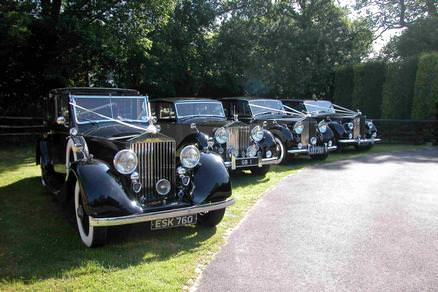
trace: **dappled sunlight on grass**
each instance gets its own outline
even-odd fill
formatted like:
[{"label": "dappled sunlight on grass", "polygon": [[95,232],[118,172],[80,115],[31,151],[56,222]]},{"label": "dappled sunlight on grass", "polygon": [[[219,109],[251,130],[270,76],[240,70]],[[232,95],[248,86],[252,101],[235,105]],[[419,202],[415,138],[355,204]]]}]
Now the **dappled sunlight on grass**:
[{"label": "dappled sunlight on grass", "polygon": [[[61,208],[47,192],[40,186],[39,167],[35,166],[32,147],[12,150],[0,150],[0,228],[2,235],[0,242],[0,290],[9,289],[28,289],[57,290],[84,289],[115,290],[119,289],[166,290],[180,291],[182,287],[196,277],[195,269],[199,264],[205,265],[223,244],[229,231],[237,225],[252,205],[262,196],[264,192],[286,176],[306,166],[316,163],[306,158],[295,158],[290,165],[273,167],[265,178],[254,176],[247,172],[232,179],[233,194],[236,204],[227,209],[223,222],[215,228],[189,227],[151,232],[148,224],[139,224],[134,226],[118,228],[111,232],[111,239],[108,245],[102,248],[94,249],[85,248],[81,243],[73,227],[65,217]],[[387,146],[383,145],[374,148],[370,153],[419,148],[412,146]],[[345,154],[334,154],[329,157],[328,162],[365,154],[352,151]]]}]

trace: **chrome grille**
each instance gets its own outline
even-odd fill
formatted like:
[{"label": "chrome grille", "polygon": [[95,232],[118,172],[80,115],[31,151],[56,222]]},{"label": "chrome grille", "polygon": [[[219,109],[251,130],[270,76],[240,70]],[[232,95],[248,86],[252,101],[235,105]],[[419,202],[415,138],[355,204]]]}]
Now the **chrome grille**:
[{"label": "chrome grille", "polygon": [[142,184],[142,189],[139,195],[144,197],[144,202],[157,200],[162,198],[156,191],[156,183],[161,179],[166,179],[171,182],[172,189],[167,196],[167,198],[174,197],[175,193],[174,189],[176,172],[175,150],[176,146],[174,141],[156,141],[152,142],[140,142],[132,144],[133,151],[137,154],[138,160],[138,165],[137,170],[139,174],[140,183]]},{"label": "chrome grille", "polygon": [[354,138],[358,138],[361,134],[361,118],[359,117],[357,117],[353,119],[353,136]]},{"label": "chrome grille", "polygon": [[308,120],[303,120],[302,122],[304,126],[303,132],[301,134],[301,143],[304,145],[302,146],[307,146],[309,144],[310,134],[310,125]]},{"label": "chrome grille", "polygon": [[246,150],[250,143],[250,129],[247,125],[242,127],[232,127],[228,128],[229,132],[229,141],[227,145],[228,150],[229,149],[234,149],[238,151],[240,157],[242,156],[242,152],[246,152]]}]

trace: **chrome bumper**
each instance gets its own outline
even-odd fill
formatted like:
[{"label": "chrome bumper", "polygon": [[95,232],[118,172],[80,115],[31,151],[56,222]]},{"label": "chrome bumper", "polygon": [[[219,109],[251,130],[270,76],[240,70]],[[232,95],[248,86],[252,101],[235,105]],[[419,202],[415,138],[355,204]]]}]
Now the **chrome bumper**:
[{"label": "chrome bumper", "polygon": [[253,158],[237,158],[233,156],[232,156],[230,161],[225,161],[224,163],[227,168],[232,168],[230,169],[234,170],[238,168],[257,167],[261,167],[264,165],[279,164],[280,162],[278,158],[279,157],[265,158],[258,158],[257,162],[256,164],[252,164],[244,165],[237,166],[237,160],[248,159],[255,159]]},{"label": "chrome bumper", "polygon": [[[300,153],[304,154],[308,154],[310,151],[310,145],[308,148],[302,149],[292,149],[287,151],[288,153],[293,154],[300,154]],[[327,152],[335,151],[337,148],[338,147],[334,145],[332,146],[327,146]]]},{"label": "chrome bumper", "polygon": [[363,139],[357,138],[359,139],[342,139],[338,140],[338,143],[345,144],[359,144],[357,145],[364,144],[373,144],[377,142],[379,142],[382,140],[379,138]]},{"label": "chrome bumper", "polygon": [[103,227],[116,226],[139,223],[160,219],[189,215],[207,212],[225,208],[234,204],[235,203],[233,199],[230,199],[225,201],[200,205],[177,209],[173,209],[167,210],[148,213],[137,214],[125,216],[104,218],[99,218],[89,217],[90,226],[97,227]]}]

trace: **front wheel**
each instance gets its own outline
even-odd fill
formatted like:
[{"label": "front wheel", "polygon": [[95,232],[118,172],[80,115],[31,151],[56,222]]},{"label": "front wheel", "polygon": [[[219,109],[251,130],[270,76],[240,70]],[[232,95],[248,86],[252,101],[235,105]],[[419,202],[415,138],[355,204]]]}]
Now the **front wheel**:
[{"label": "front wheel", "polygon": [[276,136],[275,137],[275,141],[277,145],[278,160],[281,161],[278,163],[283,164],[285,164],[287,161],[287,154],[285,145],[281,140],[281,139]]},{"label": "front wheel", "polygon": [[251,167],[250,170],[253,175],[261,176],[265,176],[270,169],[270,167],[269,165],[265,165],[261,167]]},{"label": "front wheel", "polygon": [[214,227],[221,222],[224,216],[225,211],[225,207],[224,209],[222,209],[211,211],[207,213],[201,214],[198,215],[198,223],[203,226],[208,227]]},{"label": "front wheel", "polygon": [[77,181],[75,186],[74,201],[74,211],[76,219],[76,224],[78,232],[83,243],[88,247],[95,247],[104,245],[106,243],[107,235],[107,229],[101,227],[97,228],[97,227],[90,226],[89,219],[88,215],[87,215],[83,206],[82,197],[79,182]]}]

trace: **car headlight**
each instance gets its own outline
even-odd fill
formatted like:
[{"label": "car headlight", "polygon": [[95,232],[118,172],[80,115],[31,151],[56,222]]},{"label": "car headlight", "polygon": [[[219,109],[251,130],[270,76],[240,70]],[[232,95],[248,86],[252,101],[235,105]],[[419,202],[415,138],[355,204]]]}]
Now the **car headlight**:
[{"label": "car headlight", "polygon": [[327,130],[327,123],[324,121],[320,121],[318,124],[318,128],[320,133],[325,133]]},{"label": "car headlight", "polygon": [[192,168],[199,164],[200,158],[200,152],[198,148],[193,145],[189,145],[184,147],[181,151],[180,156],[180,160],[182,165],[187,168]]},{"label": "car headlight", "polygon": [[300,121],[296,123],[295,122],[294,129],[295,133],[297,134],[301,134],[303,132],[304,128],[304,124]]},{"label": "car headlight", "polygon": [[354,126],[352,122],[348,122],[350,123],[347,123],[347,126],[349,130],[353,130]]},{"label": "car headlight", "polygon": [[373,124],[370,120],[369,122],[368,120],[367,125],[369,129],[373,128],[374,125]]},{"label": "car headlight", "polygon": [[255,157],[257,156],[258,148],[256,145],[250,145],[247,149],[246,153],[248,157]]},{"label": "car headlight", "polygon": [[116,170],[122,174],[129,174],[133,173],[136,168],[138,163],[138,159],[137,156],[133,150],[127,149],[125,149],[118,152],[117,153],[114,158],[113,163]]},{"label": "car headlight", "polygon": [[222,127],[216,130],[214,134],[215,139],[219,144],[223,144],[228,142],[228,139],[229,135],[227,129],[226,129]]},{"label": "car headlight", "polygon": [[259,126],[255,126],[251,131],[251,135],[252,139],[256,142],[258,142],[262,140],[264,136],[264,133],[263,129]]}]

